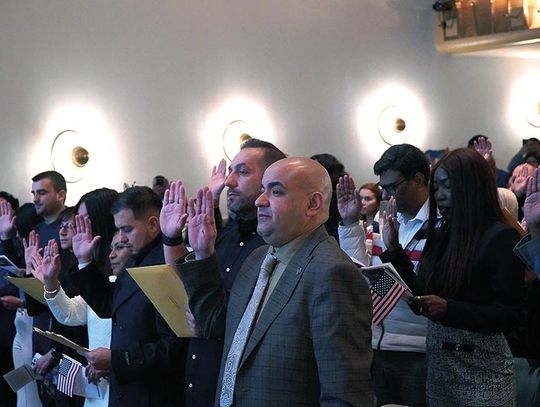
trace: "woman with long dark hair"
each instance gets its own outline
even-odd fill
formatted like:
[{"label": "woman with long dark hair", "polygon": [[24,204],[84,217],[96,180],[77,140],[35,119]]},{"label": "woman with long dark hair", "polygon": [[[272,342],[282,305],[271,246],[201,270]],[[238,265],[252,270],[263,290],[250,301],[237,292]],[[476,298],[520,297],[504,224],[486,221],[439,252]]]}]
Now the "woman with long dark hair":
[{"label": "woman with long dark hair", "polygon": [[111,269],[109,259],[110,248],[111,242],[116,230],[113,216],[111,212],[112,204],[118,195],[117,191],[107,188],[101,188],[89,192],[82,196],[76,206],[76,210],[79,215],[88,216],[92,224],[92,228],[93,236],[100,236],[101,238],[95,250],[94,258],[102,271],[111,274]]},{"label": "woman with long dark hair", "polygon": [[[417,276],[408,268],[399,268],[400,273],[416,295],[416,309],[429,319],[426,343],[427,369],[427,399],[429,405],[514,406],[515,394],[513,362],[511,353],[503,333],[510,331],[522,322],[523,314],[522,304],[524,296],[524,269],[512,249],[520,239],[518,231],[506,224],[498,201],[496,185],[489,164],[473,149],[457,149],[444,156],[432,169],[430,187],[430,212],[428,237]],[[437,220],[437,210],[442,216],[442,222]],[[395,219],[391,218],[387,220],[395,225]]]},{"label": "woman with long dark hair", "polygon": [[[60,267],[57,244],[52,239],[44,250],[43,257],[38,253],[34,255],[35,261],[35,275],[44,283],[45,293],[45,298],[50,309],[57,321],[68,326],[78,326],[87,325],[89,344],[91,350],[99,347],[110,348],[111,320],[99,318],[80,296],[68,296],[59,281]],[[118,194],[115,190],[101,188],[83,195],[76,206],[78,215],[88,216],[92,224],[93,236],[100,236],[100,240],[93,257],[102,271],[110,275],[114,269],[111,265],[113,261],[118,262],[119,247],[111,245],[115,230],[114,219],[111,213],[111,207]],[[87,367],[85,373],[87,378],[101,388],[103,398],[86,398],[84,406],[101,407],[108,405],[108,384],[104,377],[108,373]],[[129,248],[123,246],[122,250],[125,254],[121,265],[121,270],[130,254]],[[69,238],[74,234],[75,229],[71,221],[70,228],[72,233]]]}]

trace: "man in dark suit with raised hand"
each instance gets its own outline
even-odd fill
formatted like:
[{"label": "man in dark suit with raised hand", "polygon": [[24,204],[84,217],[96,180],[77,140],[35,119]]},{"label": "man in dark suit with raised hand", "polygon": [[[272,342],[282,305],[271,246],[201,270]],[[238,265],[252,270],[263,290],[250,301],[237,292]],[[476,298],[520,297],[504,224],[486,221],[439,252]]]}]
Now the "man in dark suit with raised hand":
[{"label": "man in dark suit with raised hand", "polygon": [[[370,370],[372,355],[370,343],[371,301],[366,283],[354,265],[327,233],[323,225],[328,217],[332,189],[328,173],[319,163],[306,158],[285,158],[271,165],[265,172],[262,183],[262,193],[256,201],[258,209],[258,232],[269,245],[258,248],[247,258],[235,281],[228,301],[218,269],[214,246],[216,234],[211,193],[206,189],[199,192],[196,201],[190,200],[188,207],[188,231],[194,254],[177,260],[177,268],[190,296],[190,307],[204,337],[224,338],[224,350],[215,403],[224,407],[250,405],[262,406],[291,405],[299,406],[334,405],[373,406],[373,397]],[[183,248],[170,246],[165,249],[166,260],[183,255]],[[182,194],[173,194],[172,205],[182,200]],[[161,226],[172,232],[171,224]]]},{"label": "man in dark suit with raised hand", "polygon": [[[91,367],[98,371],[110,371],[110,406],[184,406],[183,371],[185,360],[185,341],[176,336],[126,270],[119,274],[115,283],[110,283],[108,276],[93,262],[93,250],[97,242],[97,237],[92,237],[91,227],[88,218],[76,215],[77,233],[73,239],[73,249],[79,263],[79,270],[69,276],[89,306],[102,318],[112,318],[111,349],[99,348],[91,350],[86,356]],[[132,247],[132,256],[125,267],[138,267],[163,264],[164,260],[159,219],[161,199],[148,187],[132,187],[118,195],[111,209],[121,242]]]}]

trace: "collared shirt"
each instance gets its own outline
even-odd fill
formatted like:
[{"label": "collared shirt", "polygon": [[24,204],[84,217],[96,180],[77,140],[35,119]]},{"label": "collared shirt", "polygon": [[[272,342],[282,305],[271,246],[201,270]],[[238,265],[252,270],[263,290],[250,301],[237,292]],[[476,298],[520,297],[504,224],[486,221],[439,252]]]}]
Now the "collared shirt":
[{"label": "collared shirt", "polygon": [[269,298],[291,260],[307,238],[314,230],[308,231],[310,232],[305,233],[293,240],[278,248],[274,248],[270,247],[268,251],[275,250],[274,255],[277,261],[277,263],[270,277],[265,295],[259,313],[259,317]]},{"label": "collared shirt", "polygon": [[[186,407],[212,406],[214,402],[224,341],[215,339],[192,338],[189,343],[186,365]],[[236,220],[229,218],[227,224],[219,230],[216,242],[216,253],[218,260],[219,270],[223,277],[225,290],[229,292],[243,263],[253,250],[265,244],[264,240],[256,233],[257,223],[257,218],[248,221]]]},{"label": "collared shirt", "polygon": [[399,223],[399,242],[401,246],[405,248],[413,238],[418,231],[422,226],[429,218],[429,200],[426,201],[419,210],[414,218],[408,219],[401,213],[397,213],[397,219]]}]

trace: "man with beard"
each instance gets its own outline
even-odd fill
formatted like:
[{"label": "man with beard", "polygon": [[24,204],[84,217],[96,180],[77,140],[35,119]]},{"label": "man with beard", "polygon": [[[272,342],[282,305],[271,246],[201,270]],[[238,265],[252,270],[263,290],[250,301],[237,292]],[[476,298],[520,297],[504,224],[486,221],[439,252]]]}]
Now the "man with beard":
[{"label": "man with beard", "polygon": [[[229,293],[241,265],[252,251],[265,243],[257,233],[257,209],[254,202],[260,194],[263,173],[269,165],[285,157],[285,154],[271,143],[255,139],[250,139],[242,144],[240,152],[234,157],[229,167],[229,174],[222,180],[221,189],[227,186],[227,200],[228,220],[225,226],[219,230],[216,245],[216,251],[219,262],[219,270],[224,280],[224,287]],[[212,406],[214,402],[223,346],[223,341],[212,339],[195,338],[190,341],[186,365],[186,406]],[[219,201],[220,185],[214,188],[214,202]]]}]

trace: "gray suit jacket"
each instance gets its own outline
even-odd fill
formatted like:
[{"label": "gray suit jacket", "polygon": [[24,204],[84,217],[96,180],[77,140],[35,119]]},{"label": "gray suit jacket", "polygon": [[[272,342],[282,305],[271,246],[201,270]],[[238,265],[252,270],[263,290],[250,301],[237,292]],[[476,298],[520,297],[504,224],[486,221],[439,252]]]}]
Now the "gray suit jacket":
[{"label": "gray suit jacket", "polygon": [[[301,406],[332,405],[373,406],[373,399],[370,367],[372,358],[371,343],[371,299],[366,283],[353,263],[339,248],[334,238],[330,237],[323,227],[319,227],[307,239],[292,259],[264,307],[247,343],[239,368],[235,388],[235,404],[239,406],[265,406],[288,405]],[[234,283],[228,303],[215,257],[179,264],[178,268],[190,298],[190,307],[205,337],[224,337],[224,350],[216,397],[219,401],[223,367],[236,329],[253,291],[262,262],[268,247],[263,245],[247,258]]]}]

